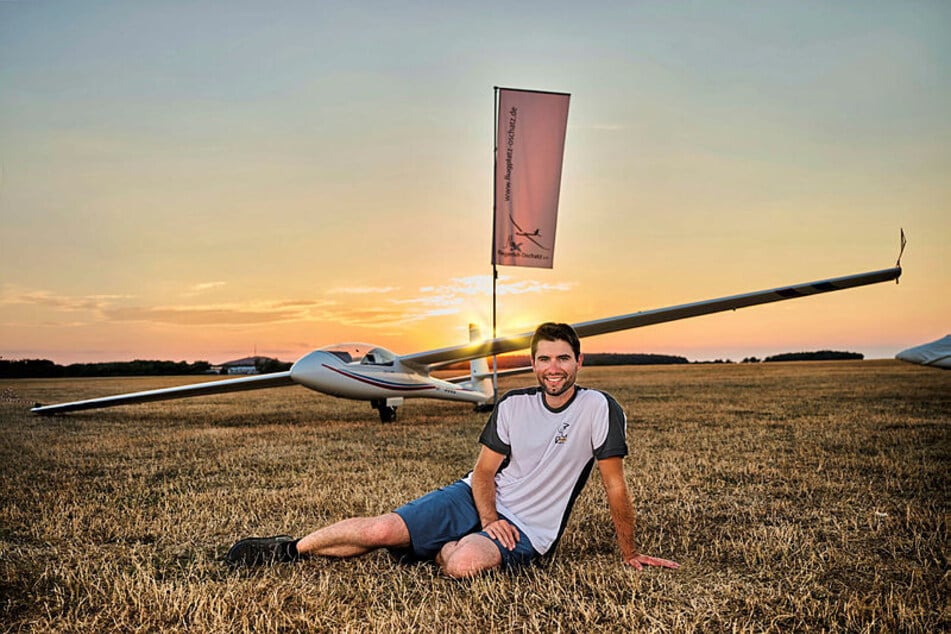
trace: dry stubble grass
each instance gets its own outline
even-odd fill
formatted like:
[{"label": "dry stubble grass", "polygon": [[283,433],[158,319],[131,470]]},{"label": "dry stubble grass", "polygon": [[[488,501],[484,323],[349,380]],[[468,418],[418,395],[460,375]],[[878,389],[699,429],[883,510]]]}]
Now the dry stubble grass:
[{"label": "dry stubble grass", "polygon": [[681,570],[637,573],[621,567],[596,474],[580,499],[557,556],[547,566],[460,583],[440,578],[430,566],[400,567],[382,553],[351,561],[318,561],[246,572],[229,571],[219,560],[228,544],[247,534],[297,533],[346,516],[377,513],[460,476],[473,462],[484,416],[457,404],[410,401],[397,424],[380,425],[366,404],[329,399],[296,387],[37,419],[26,412],[29,401],[53,402],[181,382],[177,379],[11,381],[0,383],[0,618],[6,631],[490,631],[907,631],[934,632],[950,627],[948,553],[951,373],[886,362],[585,369],[582,383],[611,391],[629,413],[628,477],[639,514],[643,551],[681,561]]}]

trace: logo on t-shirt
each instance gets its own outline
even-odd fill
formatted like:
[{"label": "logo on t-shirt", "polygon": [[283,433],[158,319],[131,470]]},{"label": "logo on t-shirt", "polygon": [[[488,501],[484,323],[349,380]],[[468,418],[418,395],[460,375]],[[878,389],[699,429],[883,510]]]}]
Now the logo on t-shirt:
[{"label": "logo on t-shirt", "polygon": [[554,440],[555,444],[564,444],[567,440],[567,431],[570,426],[570,422],[564,422],[559,429],[556,435]]}]

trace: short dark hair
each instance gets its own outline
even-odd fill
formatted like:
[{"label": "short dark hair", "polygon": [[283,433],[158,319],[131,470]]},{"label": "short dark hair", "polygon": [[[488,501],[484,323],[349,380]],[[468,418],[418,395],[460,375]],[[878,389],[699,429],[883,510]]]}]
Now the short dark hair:
[{"label": "short dark hair", "polygon": [[573,328],[568,324],[563,323],[545,322],[537,327],[531,341],[531,351],[532,359],[534,360],[536,353],[539,340],[554,341],[564,341],[568,343],[572,349],[576,359],[580,357],[581,349],[579,337]]}]

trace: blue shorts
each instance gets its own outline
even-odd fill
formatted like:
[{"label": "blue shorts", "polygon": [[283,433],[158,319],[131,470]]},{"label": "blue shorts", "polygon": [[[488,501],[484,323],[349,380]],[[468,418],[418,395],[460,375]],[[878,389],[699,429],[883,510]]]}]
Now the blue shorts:
[{"label": "blue shorts", "polygon": [[481,525],[470,487],[466,482],[460,480],[447,486],[429,493],[398,508],[394,512],[402,518],[409,530],[411,545],[409,549],[389,549],[402,561],[433,560],[446,543],[456,541],[469,534],[481,534],[495,543],[501,553],[503,569],[529,564],[538,555],[527,536],[516,526],[519,536],[515,549],[510,550],[481,530]]}]

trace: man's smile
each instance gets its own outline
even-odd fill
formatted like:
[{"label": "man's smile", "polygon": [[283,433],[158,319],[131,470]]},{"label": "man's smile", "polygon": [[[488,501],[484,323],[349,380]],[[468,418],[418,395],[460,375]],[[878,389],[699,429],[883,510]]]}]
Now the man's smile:
[{"label": "man's smile", "polygon": [[564,383],[566,379],[566,375],[560,374],[562,375],[548,375],[543,378],[544,382],[547,386],[556,387]]},{"label": "man's smile", "polygon": [[570,385],[567,374],[558,374],[556,375],[545,375],[542,379],[542,384],[546,392],[552,395],[558,395],[565,391]]}]

